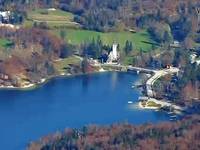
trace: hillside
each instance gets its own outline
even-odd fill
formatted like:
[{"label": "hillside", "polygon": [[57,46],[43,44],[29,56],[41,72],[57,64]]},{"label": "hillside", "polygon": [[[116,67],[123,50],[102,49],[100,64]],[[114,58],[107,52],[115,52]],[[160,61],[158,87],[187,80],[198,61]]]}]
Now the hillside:
[{"label": "hillside", "polygon": [[59,9],[55,9],[51,8],[53,9],[38,9],[31,11],[28,12],[28,15],[26,21],[24,22],[24,26],[27,27],[31,27],[38,24],[42,23],[46,23],[50,28],[59,27],[78,27],[79,25],[79,24],[73,21],[74,15],[71,13],[64,11],[63,11]]},{"label": "hillside", "polygon": [[85,150],[90,149],[106,149],[125,150],[129,149],[142,150],[156,150],[160,149],[165,150],[171,149],[184,150],[193,149],[195,150],[199,148],[200,128],[200,121],[199,116],[193,116],[182,120],[175,123],[169,123],[167,122],[156,125],[147,124],[139,126],[135,126],[128,124],[116,124],[111,126],[105,127],[100,127],[93,125],[94,126],[85,127],[81,130],[72,129],[68,129],[63,133],[59,133],[42,138],[40,141],[31,143],[28,150],[51,150],[74,149],[78,150],[79,149]]}]

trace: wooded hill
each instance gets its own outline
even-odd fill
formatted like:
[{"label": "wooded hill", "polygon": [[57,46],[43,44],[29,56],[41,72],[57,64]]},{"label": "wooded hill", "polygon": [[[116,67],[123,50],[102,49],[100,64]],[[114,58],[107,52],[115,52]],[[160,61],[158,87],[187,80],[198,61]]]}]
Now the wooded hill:
[{"label": "wooded hill", "polygon": [[[9,39],[13,43],[10,47],[1,49],[0,62],[1,84],[5,85],[9,85],[20,86],[20,84],[23,80],[35,83],[39,81],[43,78],[57,74],[56,70],[54,66],[54,60],[61,58],[65,58],[71,55],[73,49],[69,46],[61,39],[49,33],[44,30],[34,28],[32,29],[28,29],[22,28],[18,30],[6,28],[0,28],[0,37],[5,39]],[[6,80],[4,78],[5,75],[8,76]]]},{"label": "wooded hill", "polygon": [[108,149],[111,150],[125,150],[129,149],[140,150],[174,150],[189,150],[187,149],[196,150],[200,148],[199,140],[200,138],[200,116],[194,116],[192,117],[188,117],[180,121],[174,122],[175,123],[166,122],[155,125],[149,124],[138,126],[131,125],[126,123],[124,124],[115,124],[110,126],[104,127],[99,127],[94,125],[86,127],[80,130],[72,129],[67,129],[62,133],[58,133],[44,137],[40,141],[31,143],[28,149],[31,150],[85,150],[97,149],[102,150]]}]

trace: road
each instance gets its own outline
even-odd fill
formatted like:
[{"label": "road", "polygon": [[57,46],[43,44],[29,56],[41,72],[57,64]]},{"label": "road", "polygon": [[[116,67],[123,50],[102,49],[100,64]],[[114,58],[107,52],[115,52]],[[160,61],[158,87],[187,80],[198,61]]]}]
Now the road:
[{"label": "road", "polygon": [[150,73],[150,74],[155,72],[155,70],[151,69],[144,68],[131,66],[132,65],[128,66],[117,64],[110,64],[106,63],[108,64],[101,64],[101,66],[110,67],[121,68],[121,69],[125,68],[125,70],[130,70],[137,71],[141,72]]},{"label": "road", "polygon": [[116,64],[103,64],[102,66],[121,68],[126,68],[128,70],[133,70],[141,72],[149,73],[153,75],[147,80],[146,84],[146,88],[147,96],[153,98],[154,96],[153,86],[155,82],[155,81],[164,76],[170,74],[175,74],[179,72],[179,69],[175,67],[171,67],[168,69],[157,70],[144,68],[129,66],[122,65]]},{"label": "road", "polygon": [[175,74],[179,72],[179,69],[174,67],[172,67],[168,69],[158,70],[154,70],[154,75],[147,80],[146,84],[147,96],[150,97],[154,97],[153,86],[153,85],[155,82],[157,80],[163,76],[170,74]]}]

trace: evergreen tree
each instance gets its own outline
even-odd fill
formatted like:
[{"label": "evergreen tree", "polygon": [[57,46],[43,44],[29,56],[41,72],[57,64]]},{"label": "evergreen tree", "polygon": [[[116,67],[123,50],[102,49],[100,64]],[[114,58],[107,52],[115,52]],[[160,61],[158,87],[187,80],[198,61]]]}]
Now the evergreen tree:
[{"label": "evergreen tree", "polygon": [[64,40],[66,37],[66,31],[65,30],[61,30],[60,33],[60,37]]},{"label": "evergreen tree", "polygon": [[132,42],[130,42],[127,40],[125,44],[124,50],[126,55],[127,55],[132,51],[133,47]]},{"label": "evergreen tree", "polygon": [[60,54],[60,58],[67,58],[65,57],[69,56],[69,52],[68,48],[66,44],[62,45]]},{"label": "evergreen tree", "polygon": [[164,33],[164,38],[163,39],[165,43],[170,43],[172,41],[172,37],[168,34],[170,33],[166,31]]}]

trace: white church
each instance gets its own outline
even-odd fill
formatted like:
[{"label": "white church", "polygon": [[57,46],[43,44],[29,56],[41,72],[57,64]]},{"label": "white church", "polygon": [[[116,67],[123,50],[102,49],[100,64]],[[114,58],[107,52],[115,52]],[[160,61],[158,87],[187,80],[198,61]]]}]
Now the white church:
[{"label": "white church", "polygon": [[118,44],[114,43],[112,47],[112,51],[110,53],[108,58],[107,63],[111,63],[109,64],[113,63],[117,63],[118,61],[120,56],[118,51],[117,50]]}]

